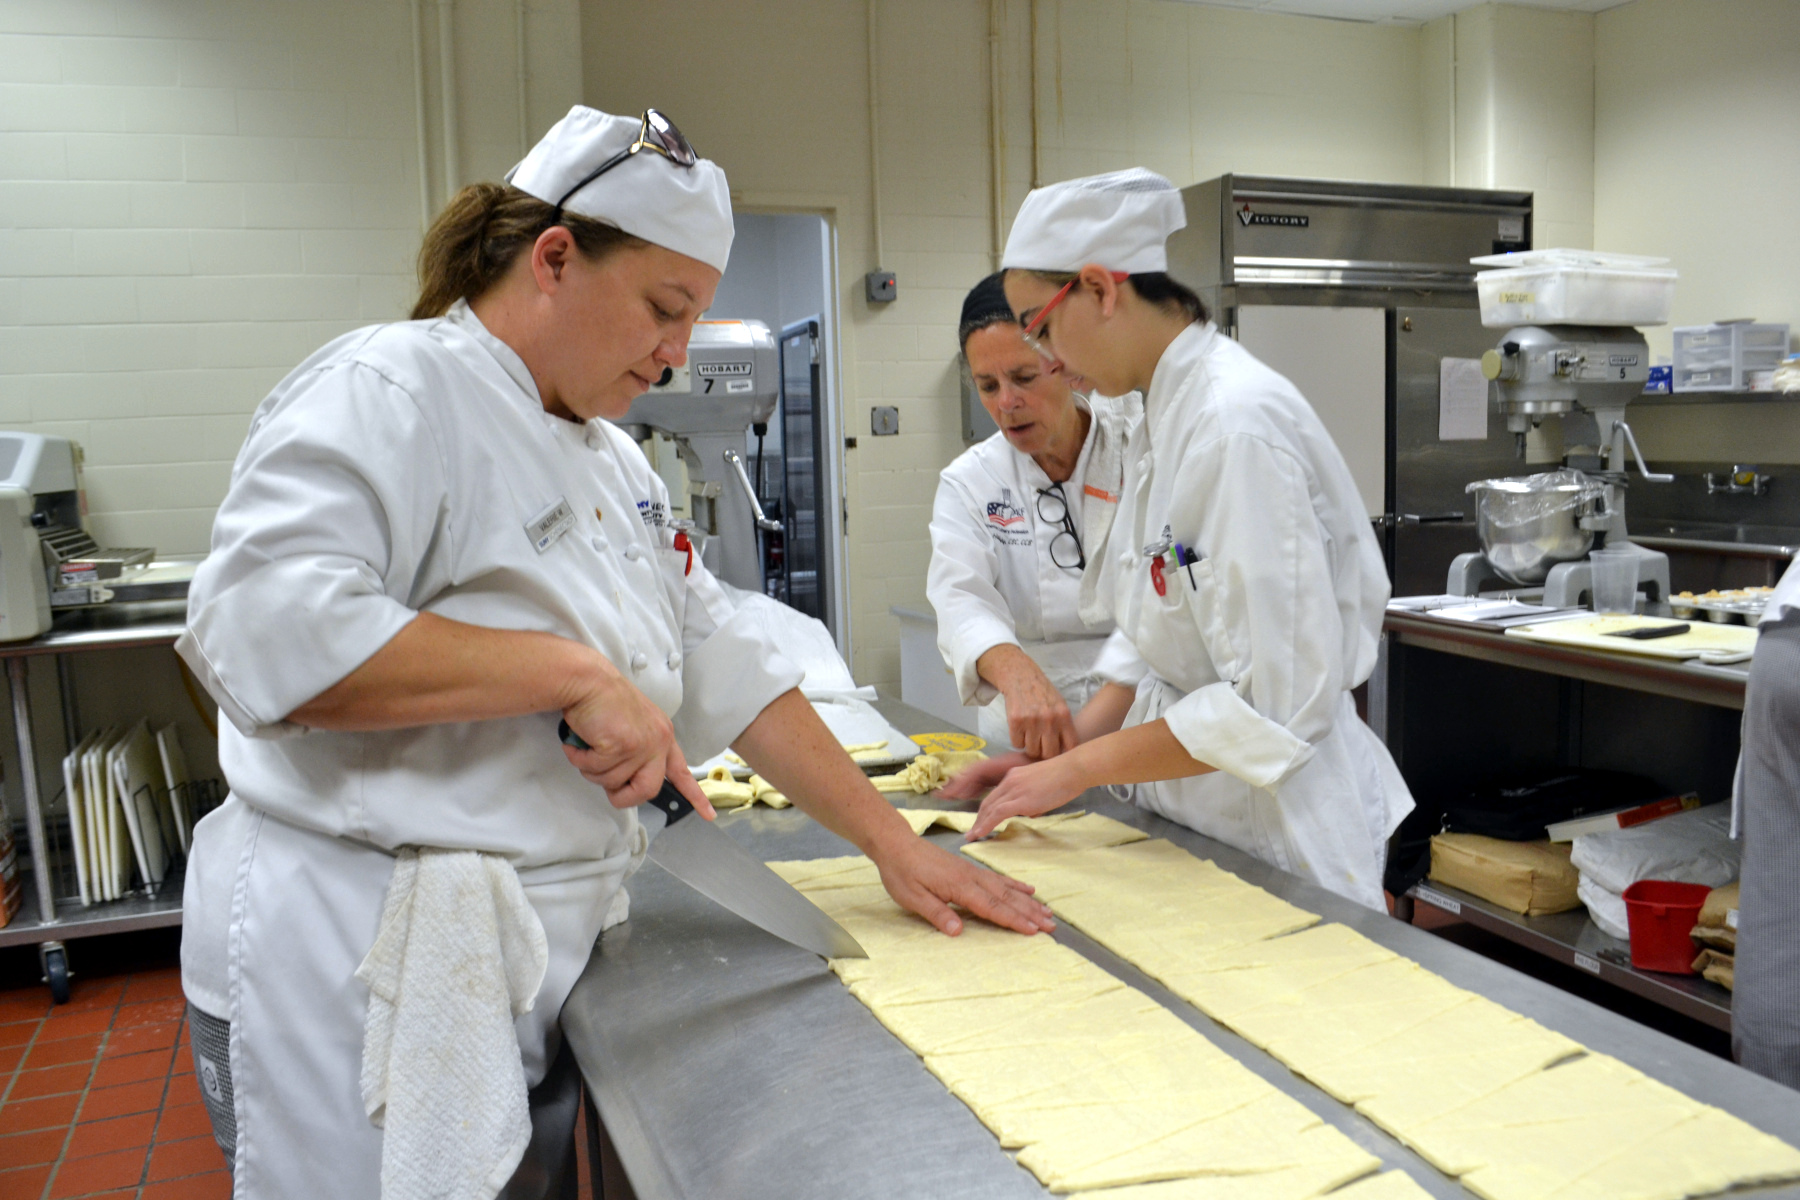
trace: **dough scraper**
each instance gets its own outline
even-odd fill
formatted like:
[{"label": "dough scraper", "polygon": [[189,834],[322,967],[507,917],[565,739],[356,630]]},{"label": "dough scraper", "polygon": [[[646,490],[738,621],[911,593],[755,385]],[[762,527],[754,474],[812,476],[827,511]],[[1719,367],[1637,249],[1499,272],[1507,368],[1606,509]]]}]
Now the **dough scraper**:
[{"label": "dough scraper", "polygon": [[[664,814],[663,829],[653,832],[647,856],[687,885],[760,928],[796,946],[828,958],[867,958],[867,953],[843,927],[713,823],[702,819],[688,819],[696,810],[674,785],[665,780],[660,792],[644,806]],[[590,748],[564,721],[559,724],[559,738],[575,749]]]}]

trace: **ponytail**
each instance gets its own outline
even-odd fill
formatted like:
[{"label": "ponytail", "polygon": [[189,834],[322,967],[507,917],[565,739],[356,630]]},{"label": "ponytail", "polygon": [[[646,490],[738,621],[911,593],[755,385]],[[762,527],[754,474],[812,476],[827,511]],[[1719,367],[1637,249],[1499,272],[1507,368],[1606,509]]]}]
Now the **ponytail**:
[{"label": "ponytail", "polygon": [[568,229],[583,257],[597,262],[617,250],[649,244],[603,221],[557,210],[553,205],[507,185],[485,182],[466,186],[451,199],[426,232],[417,260],[420,294],[410,314],[414,320],[443,316],[458,299],[473,300],[488,291],[509,270],[520,253],[529,250],[543,232],[558,224]]}]

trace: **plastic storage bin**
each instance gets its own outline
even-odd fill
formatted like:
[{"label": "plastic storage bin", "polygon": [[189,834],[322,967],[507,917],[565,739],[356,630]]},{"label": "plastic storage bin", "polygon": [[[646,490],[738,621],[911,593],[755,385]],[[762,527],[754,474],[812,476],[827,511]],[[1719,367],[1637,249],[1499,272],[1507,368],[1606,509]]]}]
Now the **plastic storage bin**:
[{"label": "plastic storage bin", "polygon": [[1634,968],[1674,974],[1694,974],[1692,963],[1699,954],[1690,936],[1701,908],[1712,889],[1706,885],[1655,880],[1642,880],[1629,885],[1623,893],[1629,923],[1631,964]]},{"label": "plastic storage bin", "polygon": [[1492,268],[1475,275],[1483,326],[1497,328],[1534,324],[1576,324],[1610,326],[1635,326],[1667,324],[1678,273],[1663,259],[1566,249],[1547,249],[1472,258],[1471,263]]},{"label": "plastic storage bin", "polygon": [[1787,355],[1790,326],[1786,324],[1760,324],[1734,323],[1694,327],[1679,327],[1673,330],[1674,359],[1673,386],[1675,392],[1713,391],[1732,392],[1749,390],[1749,373],[1774,370]]}]

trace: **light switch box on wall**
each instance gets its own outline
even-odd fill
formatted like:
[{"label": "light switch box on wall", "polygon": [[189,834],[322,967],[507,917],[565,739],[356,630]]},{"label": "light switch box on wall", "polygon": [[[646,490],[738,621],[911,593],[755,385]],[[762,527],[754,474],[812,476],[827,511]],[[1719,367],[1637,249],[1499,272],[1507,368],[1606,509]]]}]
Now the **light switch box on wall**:
[{"label": "light switch box on wall", "polygon": [[896,435],[899,431],[898,409],[894,406],[874,406],[871,411],[871,433],[876,436]]}]

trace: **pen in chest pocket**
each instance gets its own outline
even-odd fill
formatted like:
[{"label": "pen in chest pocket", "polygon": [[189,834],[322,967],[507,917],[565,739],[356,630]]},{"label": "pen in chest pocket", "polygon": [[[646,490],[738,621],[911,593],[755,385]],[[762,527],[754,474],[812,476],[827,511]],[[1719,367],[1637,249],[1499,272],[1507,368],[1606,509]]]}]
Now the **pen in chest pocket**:
[{"label": "pen in chest pocket", "polygon": [[1143,553],[1150,561],[1149,567],[1152,585],[1159,597],[1167,595],[1167,581],[1169,570],[1185,571],[1191,591],[1197,591],[1197,584],[1192,572],[1192,565],[1204,559],[1204,554],[1185,547],[1181,543],[1165,540],[1145,547]]}]

